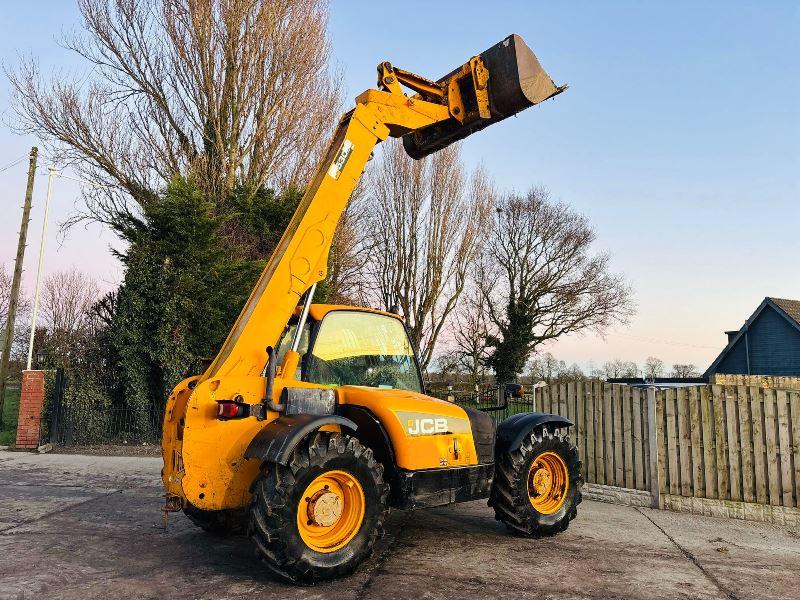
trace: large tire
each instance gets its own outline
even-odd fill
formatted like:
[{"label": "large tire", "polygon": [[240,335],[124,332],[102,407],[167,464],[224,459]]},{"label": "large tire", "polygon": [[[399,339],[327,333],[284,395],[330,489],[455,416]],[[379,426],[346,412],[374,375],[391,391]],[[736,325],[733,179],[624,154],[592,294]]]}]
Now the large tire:
[{"label": "large tire", "polygon": [[[496,519],[502,521],[513,533],[533,537],[550,536],[565,530],[577,514],[577,506],[582,501],[581,489],[583,482],[577,448],[564,436],[559,433],[554,434],[545,428],[530,433],[519,449],[496,457],[495,475],[488,505],[494,508]],[[551,455],[557,455],[555,462],[565,467],[568,483],[565,493],[560,496],[556,493],[552,496],[552,510],[541,512],[536,508],[535,492],[529,492],[529,480],[534,462],[539,466],[542,456],[556,458]]]},{"label": "large tire", "polygon": [[[371,555],[376,540],[383,535],[383,527],[387,512],[388,485],[383,482],[383,466],[374,459],[372,450],[364,447],[356,439],[342,434],[317,432],[299,444],[287,466],[271,463],[263,465],[261,474],[254,484],[248,532],[262,560],[272,573],[289,582],[309,585],[319,581],[340,577],[352,573],[359,564]],[[323,478],[335,473],[344,474],[353,478],[363,492],[362,503],[363,518],[350,528],[358,531],[341,547],[333,546],[323,551],[316,549],[304,540],[299,520],[309,516],[301,512],[309,498],[304,498],[307,488]],[[340,520],[345,518],[349,509],[345,505]],[[330,527],[338,527],[338,522]]]},{"label": "large tire", "polygon": [[209,533],[216,536],[223,537],[244,534],[247,528],[247,513],[241,510],[230,510],[210,511],[197,508],[189,503],[183,510],[184,513],[192,523]]}]

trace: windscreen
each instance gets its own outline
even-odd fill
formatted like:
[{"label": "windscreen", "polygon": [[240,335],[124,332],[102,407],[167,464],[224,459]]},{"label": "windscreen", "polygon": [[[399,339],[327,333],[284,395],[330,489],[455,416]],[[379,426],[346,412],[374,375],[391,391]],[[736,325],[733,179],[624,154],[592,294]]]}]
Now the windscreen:
[{"label": "windscreen", "polygon": [[332,311],[322,321],[310,355],[306,355],[306,369],[303,377],[306,381],[334,386],[355,385],[383,388],[393,388],[421,392],[422,388],[414,353],[402,322],[396,318],[379,314],[353,311]]}]

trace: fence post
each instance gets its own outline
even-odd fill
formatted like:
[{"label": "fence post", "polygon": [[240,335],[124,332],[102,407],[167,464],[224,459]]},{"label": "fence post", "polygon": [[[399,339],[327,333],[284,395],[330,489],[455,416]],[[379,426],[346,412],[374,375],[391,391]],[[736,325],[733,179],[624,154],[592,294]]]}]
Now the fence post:
[{"label": "fence post", "polygon": [[658,458],[657,441],[658,429],[656,421],[656,391],[654,387],[648,387],[647,392],[648,419],[649,471],[650,490],[652,499],[651,507],[656,508],[660,508],[660,479],[661,475],[658,468]]}]

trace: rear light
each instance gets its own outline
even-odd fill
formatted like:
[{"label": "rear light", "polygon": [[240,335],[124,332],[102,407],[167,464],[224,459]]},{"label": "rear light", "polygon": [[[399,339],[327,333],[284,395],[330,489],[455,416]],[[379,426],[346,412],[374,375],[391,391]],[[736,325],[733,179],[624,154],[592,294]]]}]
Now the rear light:
[{"label": "rear light", "polygon": [[218,400],[217,418],[221,420],[226,420],[244,418],[249,416],[249,405],[243,402],[227,400]]}]

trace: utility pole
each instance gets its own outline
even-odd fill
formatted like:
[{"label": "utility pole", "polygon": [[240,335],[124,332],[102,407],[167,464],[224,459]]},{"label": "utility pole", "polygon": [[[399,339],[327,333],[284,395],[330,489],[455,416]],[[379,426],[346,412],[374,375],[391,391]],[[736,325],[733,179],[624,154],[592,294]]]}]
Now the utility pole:
[{"label": "utility pole", "polygon": [[46,196],[39,253],[38,265],[35,282],[34,301],[31,320],[31,327],[27,360],[27,370],[31,370],[37,318],[40,301],[40,292],[47,228],[51,199],[53,178],[59,174],[54,166],[49,167],[47,192]]},{"label": "utility pole", "polygon": [[9,302],[3,351],[0,361],[0,425],[3,421],[3,410],[10,355],[14,337],[16,313],[19,302],[19,292],[31,208],[34,183],[38,153],[38,147],[33,147],[30,153],[30,158],[26,192],[20,231],[11,291]]}]

